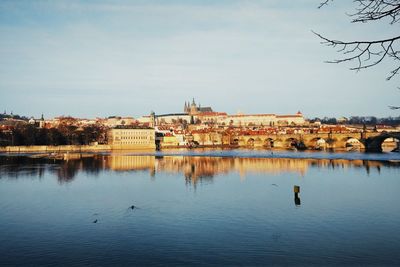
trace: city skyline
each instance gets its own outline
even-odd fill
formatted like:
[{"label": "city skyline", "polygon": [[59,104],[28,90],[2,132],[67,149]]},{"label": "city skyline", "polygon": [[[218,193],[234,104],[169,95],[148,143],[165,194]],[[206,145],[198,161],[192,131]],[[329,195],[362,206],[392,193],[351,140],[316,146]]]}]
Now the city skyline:
[{"label": "city skyline", "polygon": [[[69,113],[50,116],[44,113],[40,113],[36,116],[29,114],[22,114],[9,110],[4,109],[0,114],[8,116],[14,116],[18,116],[22,119],[49,120],[60,118],[65,118],[86,119],[91,120],[96,119],[119,118],[130,118],[135,120],[145,118],[151,116],[154,112],[154,115],[158,116],[162,116],[178,114],[182,114],[186,113],[179,109],[170,112],[162,113],[155,113],[153,109],[150,112],[141,114],[135,116],[131,114],[112,114],[103,116],[99,115],[88,116],[82,115],[74,116]],[[295,114],[301,114],[304,119],[314,121],[312,120],[318,119],[322,120],[337,119],[366,118],[374,118],[378,119],[395,118],[393,119],[400,117],[397,115],[380,116],[370,115],[361,115],[357,114],[336,116],[328,116],[330,115],[319,116],[311,114],[305,114],[299,110],[297,112],[287,113],[266,112],[256,113],[243,113],[240,109],[235,113],[230,113],[223,111],[217,110],[210,113],[215,114],[225,114],[228,116],[260,116],[264,115],[281,116],[295,116]],[[189,113],[186,114],[190,115]]]},{"label": "city skyline", "polygon": [[399,92],[396,88],[396,78],[387,82],[385,78],[390,68],[390,63],[356,73],[348,70],[352,65],[325,64],[325,60],[338,58],[336,51],[323,46],[311,30],[331,37],[368,39],[372,36],[388,37],[393,31],[385,21],[379,24],[351,24],[347,13],[352,12],[352,5],[334,2],[322,9],[317,9],[319,1],[305,1],[254,1],[250,2],[236,1],[171,1],[167,3],[160,1],[97,1],[88,3],[84,1],[1,1],[0,6],[0,57],[0,103],[3,109],[16,114],[39,117],[43,113],[47,117],[66,115],[77,117],[106,117],[114,115],[138,117],[149,114],[152,109],[158,114],[182,111],[182,102],[193,97],[202,104],[213,107],[217,111],[235,114],[239,111],[246,114],[263,113],[292,114],[299,110],[307,117],[336,117],[357,115],[383,117],[399,115],[398,111],[389,110],[388,105],[398,105]]}]

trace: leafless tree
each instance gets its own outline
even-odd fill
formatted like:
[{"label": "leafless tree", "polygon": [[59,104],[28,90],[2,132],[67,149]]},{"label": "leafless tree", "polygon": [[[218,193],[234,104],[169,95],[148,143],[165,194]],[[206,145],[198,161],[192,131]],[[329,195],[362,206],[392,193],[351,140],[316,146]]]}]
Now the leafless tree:
[{"label": "leafless tree", "polygon": [[[400,35],[395,36],[383,39],[369,40],[362,40],[346,41],[331,39],[314,32],[318,37],[322,39],[322,43],[326,45],[339,48],[338,52],[340,52],[344,55],[342,58],[326,62],[331,63],[340,63],[350,61],[355,61],[358,63],[350,69],[357,71],[374,66],[380,63],[385,59],[391,58],[395,61],[400,61],[400,56],[399,45]],[[353,2],[357,4],[356,12],[349,15],[354,23],[375,21],[386,18],[390,18],[390,25],[396,24],[400,19],[400,0],[353,0]],[[395,62],[395,68],[392,70],[387,78],[388,81],[395,76],[400,70],[400,62]],[[319,8],[321,8],[334,0],[326,0],[320,3]]]},{"label": "leafless tree", "polygon": [[[386,79],[390,80],[400,72],[400,35],[397,35],[382,39],[368,40],[358,40],[346,41],[331,39],[324,36],[318,33],[314,32],[322,41],[321,43],[331,47],[339,48],[338,52],[342,54],[341,58],[326,62],[331,63],[356,62],[354,66],[349,69],[359,71],[363,69],[369,68],[377,65],[385,60],[393,60],[394,67],[390,72]],[[352,18],[351,23],[365,23],[372,22],[384,19],[389,19],[389,25],[398,25],[400,18],[400,0],[352,0],[356,5],[355,12],[348,15]],[[325,0],[320,3],[319,8],[326,6],[334,0]],[[394,106],[390,106],[391,109],[400,109],[400,107]]]}]

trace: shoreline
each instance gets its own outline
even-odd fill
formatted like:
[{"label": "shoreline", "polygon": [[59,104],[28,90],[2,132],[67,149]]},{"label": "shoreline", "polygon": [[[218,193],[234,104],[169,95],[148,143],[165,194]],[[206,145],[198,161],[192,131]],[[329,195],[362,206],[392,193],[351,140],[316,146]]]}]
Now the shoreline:
[{"label": "shoreline", "polygon": [[[257,154],[265,152],[273,154],[290,153],[319,153],[324,154],[328,153],[333,155],[359,153],[368,155],[373,152],[368,152],[364,149],[351,150],[340,148],[330,148],[318,150],[316,149],[296,149],[276,147],[250,146],[228,145],[199,145],[195,147],[179,146],[174,146],[162,147],[158,149],[151,147],[129,147],[123,148],[105,144],[95,145],[71,145],[49,146],[45,145],[23,146],[10,146],[0,147],[0,153],[11,155],[25,154],[40,155],[51,155],[52,157],[70,154],[89,153],[137,153],[164,154],[170,154],[178,151],[183,154],[198,154],[199,151],[208,152],[235,151],[251,151]],[[378,154],[395,153],[395,151],[383,151],[374,153]]]},{"label": "shoreline", "polygon": [[55,152],[53,153],[70,152],[104,152],[112,150],[110,145],[64,145],[56,146],[38,145],[33,146],[12,146],[0,147],[0,152],[7,153],[45,153],[49,152],[50,153]]},{"label": "shoreline", "polygon": [[[194,151],[199,149],[212,150],[233,150],[238,149],[260,151],[301,151],[324,152],[333,152],[331,153],[340,152],[353,152],[342,149],[327,149],[323,150],[305,149],[298,149],[282,148],[278,147],[276,148],[270,148],[259,146],[252,147],[248,146],[228,145],[200,145],[195,147],[179,146],[174,146],[162,147],[159,149],[147,148],[143,147],[133,148],[132,147],[126,148],[116,148],[109,145],[71,145],[49,146],[45,145],[23,146],[12,146],[0,147],[0,153],[62,153],[73,152],[77,153],[86,152],[93,152],[134,151],[171,151],[175,150]],[[356,152],[366,152],[362,149]]]},{"label": "shoreline", "polygon": [[383,161],[400,162],[400,153],[393,152],[381,153],[356,152],[352,151],[349,152],[339,151],[334,152],[330,151],[320,151],[310,150],[302,151],[284,150],[248,149],[243,148],[235,149],[214,149],[200,148],[198,149],[166,149],[161,151],[151,150],[83,150],[78,151],[42,152],[0,152],[0,157],[19,157],[19,156],[39,159],[44,158],[62,160],[70,160],[91,157],[97,155],[131,157],[140,156],[159,157],[207,157],[230,158],[242,158],[277,159],[281,158],[297,160],[312,159],[320,160],[324,159],[329,160],[351,160],[374,161]]}]

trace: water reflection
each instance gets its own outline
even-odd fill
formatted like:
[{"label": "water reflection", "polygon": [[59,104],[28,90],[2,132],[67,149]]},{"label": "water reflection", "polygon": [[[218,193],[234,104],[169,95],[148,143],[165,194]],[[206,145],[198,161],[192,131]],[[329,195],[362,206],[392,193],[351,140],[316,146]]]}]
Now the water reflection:
[{"label": "water reflection", "polygon": [[110,155],[112,156],[105,157],[104,159],[105,165],[106,163],[105,168],[117,171],[144,170],[150,170],[154,169],[155,165],[155,157],[153,156],[136,156],[114,155]]},{"label": "water reflection", "polygon": [[165,173],[182,174],[185,179],[186,183],[195,185],[199,182],[211,182],[216,175],[226,174],[233,172],[240,174],[241,179],[245,179],[246,175],[250,173],[273,174],[278,174],[284,172],[294,173],[300,176],[305,175],[309,168],[340,168],[344,169],[349,168],[364,168],[368,174],[374,168],[379,174],[382,167],[400,167],[400,162],[334,159],[255,158],[204,157],[196,156],[138,156],[113,154],[109,155],[85,154],[78,154],[65,159],[60,159],[38,158],[26,156],[0,156],[0,177],[17,178],[21,176],[28,176],[41,178],[46,171],[57,175],[60,184],[72,181],[80,171],[92,176],[96,176],[102,171],[128,172],[143,171],[148,171],[150,176],[155,177],[157,173]]},{"label": "water reflection", "polygon": [[39,156],[0,156],[0,265],[13,266],[32,265],[36,266],[71,265],[111,266],[115,265],[150,266],[171,265],[175,266],[212,265],[222,266],[289,265],[345,266],[351,265],[400,266],[400,240],[396,235],[400,230],[400,216],[397,200],[399,186],[400,162],[324,159],[205,157],[197,156],[98,154],[70,155],[64,159]]}]

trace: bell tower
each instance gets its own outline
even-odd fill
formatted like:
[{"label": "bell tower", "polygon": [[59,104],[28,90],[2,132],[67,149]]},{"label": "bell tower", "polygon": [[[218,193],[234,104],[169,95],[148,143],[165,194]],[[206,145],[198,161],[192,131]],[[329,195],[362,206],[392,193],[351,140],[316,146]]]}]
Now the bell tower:
[{"label": "bell tower", "polygon": [[156,127],[155,126],[155,112],[153,111],[151,111],[150,116],[150,125],[148,125],[152,128]]},{"label": "bell tower", "polygon": [[198,113],[198,109],[195,102],[194,98],[193,97],[192,104],[190,106],[190,113],[191,115],[196,114]]}]

